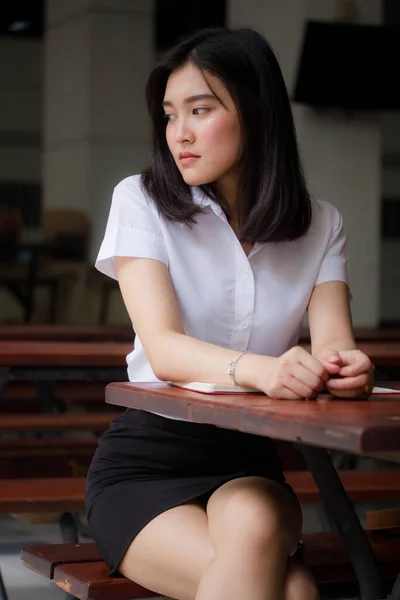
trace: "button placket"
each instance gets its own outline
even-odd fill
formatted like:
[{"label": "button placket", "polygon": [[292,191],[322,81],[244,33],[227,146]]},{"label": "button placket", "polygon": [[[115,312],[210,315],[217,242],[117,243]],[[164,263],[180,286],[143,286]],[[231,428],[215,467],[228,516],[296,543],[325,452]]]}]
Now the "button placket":
[{"label": "button placket", "polygon": [[235,253],[237,264],[241,266],[237,269],[237,273],[235,285],[235,318],[230,347],[243,351],[247,349],[250,337],[254,305],[254,299],[255,293],[253,272],[246,256],[245,257],[241,245]]}]

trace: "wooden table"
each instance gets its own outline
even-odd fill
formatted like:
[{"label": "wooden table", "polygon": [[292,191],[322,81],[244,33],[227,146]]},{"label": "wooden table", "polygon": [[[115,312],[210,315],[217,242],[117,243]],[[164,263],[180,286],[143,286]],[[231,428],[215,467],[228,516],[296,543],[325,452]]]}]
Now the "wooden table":
[{"label": "wooden table", "polygon": [[55,382],[70,381],[99,381],[107,383],[111,381],[127,381],[127,374],[126,355],[133,350],[133,343],[113,342],[96,343],[92,342],[37,342],[31,341],[25,342],[5,341],[0,343],[0,401],[2,391],[10,380],[23,380],[41,383],[41,397],[44,405],[50,401],[52,386]]},{"label": "wooden table", "polygon": [[129,342],[133,343],[135,333],[131,325],[50,325],[46,324],[42,325],[18,324],[16,325],[0,325],[0,341],[48,341],[91,342],[102,342],[106,341],[123,342]]},{"label": "wooden table", "polygon": [[[106,402],[111,404],[162,413],[172,417],[212,424],[222,427],[297,443],[318,486],[325,506],[343,539],[358,578],[362,600],[373,600],[386,597],[376,561],[371,546],[351,503],[348,498],[326,449],[333,449],[369,456],[381,456],[400,463],[400,395],[377,395],[366,401],[339,401],[328,395],[321,395],[314,401],[282,401],[271,399],[262,394],[208,395],[189,391],[158,383],[112,383],[106,387]],[[393,600],[400,600],[400,574],[393,589]]]}]

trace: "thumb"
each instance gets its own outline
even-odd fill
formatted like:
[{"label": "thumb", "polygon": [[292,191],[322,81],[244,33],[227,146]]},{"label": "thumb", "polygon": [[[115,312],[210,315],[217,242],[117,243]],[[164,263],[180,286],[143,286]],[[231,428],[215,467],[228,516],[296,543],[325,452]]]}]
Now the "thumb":
[{"label": "thumb", "polygon": [[342,359],[337,351],[331,350],[324,355],[323,362],[324,366],[329,374],[330,375],[334,375],[338,374],[341,368]]},{"label": "thumb", "polygon": [[336,351],[329,351],[325,358],[327,362],[335,364],[339,364],[341,362],[341,358],[338,352]]}]

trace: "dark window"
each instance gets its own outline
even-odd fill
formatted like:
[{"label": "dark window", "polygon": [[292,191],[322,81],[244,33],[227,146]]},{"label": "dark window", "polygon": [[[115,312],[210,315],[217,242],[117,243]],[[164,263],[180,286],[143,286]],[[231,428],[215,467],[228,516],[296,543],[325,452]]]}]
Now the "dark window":
[{"label": "dark window", "polygon": [[382,229],[381,234],[383,239],[400,239],[400,198],[396,199],[383,199],[382,206],[382,222],[381,220]]},{"label": "dark window", "polygon": [[187,0],[156,0],[155,11],[155,44],[157,52],[163,52],[172,46],[189,33],[202,28],[207,27],[224,26],[226,21],[226,0],[203,0],[199,2],[191,2]]},{"label": "dark window", "polygon": [[0,181],[0,206],[15,209],[20,211],[23,227],[34,228],[40,227],[41,223],[41,183],[13,182]]}]

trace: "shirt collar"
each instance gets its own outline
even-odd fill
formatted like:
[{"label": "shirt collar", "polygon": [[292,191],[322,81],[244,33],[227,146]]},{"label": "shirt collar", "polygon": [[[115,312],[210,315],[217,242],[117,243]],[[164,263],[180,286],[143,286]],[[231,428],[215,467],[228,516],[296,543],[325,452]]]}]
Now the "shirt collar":
[{"label": "shirt collar", "polygon": [[[201,188],[197,186],[191,186],[192,194],[193,201],[198,205],[204,207],[211,207],[215,214],[221,218],[226,220],[226,216],[219,204],[218,204],[205,194]],[[265,243],[256,242],[248,258],[252,256],[262,248],[265,246]]]},{"label": "shirt collar", "polygon": [[200,206],[205,207],[210,206],[216,215],[223,216],[224,212],[218,203],[217,203],[208,196],[205,193],[200,187],[196,186],[191,187],[192,192],[192,196],[194,203]]}]

